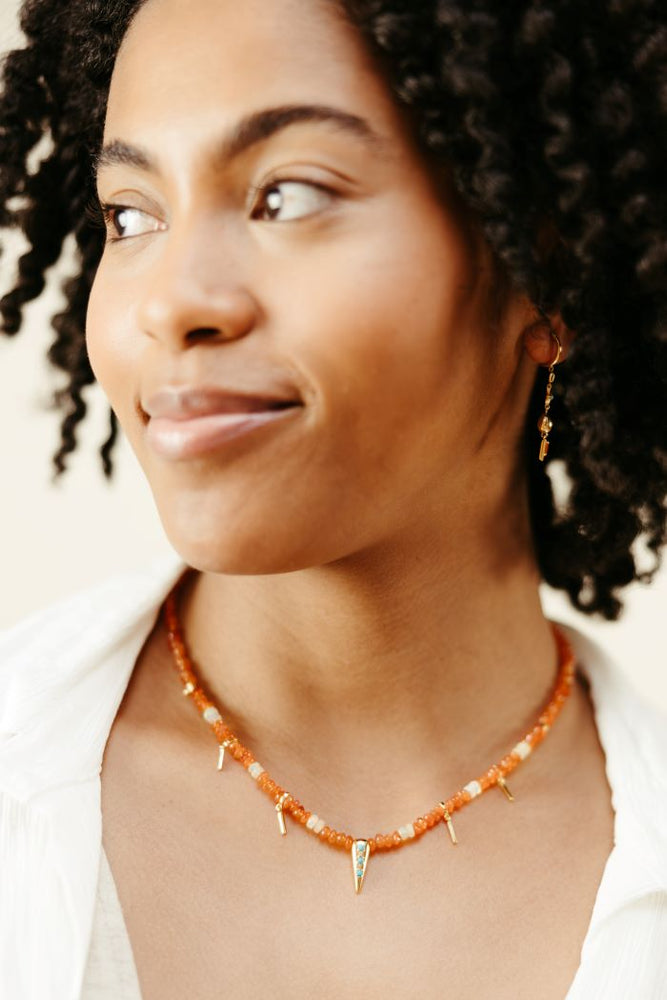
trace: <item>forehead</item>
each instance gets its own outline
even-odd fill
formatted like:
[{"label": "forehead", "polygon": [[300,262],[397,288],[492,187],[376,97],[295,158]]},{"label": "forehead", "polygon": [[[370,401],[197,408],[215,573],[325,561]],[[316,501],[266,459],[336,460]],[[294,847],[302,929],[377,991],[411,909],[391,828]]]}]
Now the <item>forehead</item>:
[{"label": "forehead", "polygon": [[122,43],[113,72],[107,109],[105,136],[141,132],[143,137],[176,134],[185,142],[190,128],[196,133],[222,126],[261,107],[294,103],[329,104],[359,114],[370,114],[387,131],[400,125],[394,105],[356,30],[342,18],[331,0],[213,0],[150,0],[139,10]]}]

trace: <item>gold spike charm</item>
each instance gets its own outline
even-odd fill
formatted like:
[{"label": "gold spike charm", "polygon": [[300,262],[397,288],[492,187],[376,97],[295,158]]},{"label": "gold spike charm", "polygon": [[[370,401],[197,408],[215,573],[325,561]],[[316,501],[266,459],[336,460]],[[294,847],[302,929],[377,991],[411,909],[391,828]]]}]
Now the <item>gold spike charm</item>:
[{"label": "gold spike charm", "polygon": [[366,872],[370,850],[368,841],[362,839],[354,841],[351,850],[355,891],[358,895],[361,890]]},{"label": "gold spike charm", "polygon": [[182,693],[185,697],[191,694],[195,691],[195,685],[192,681],[188,681],[182,689]]},{"label": "gold spike charm", "polygon": [[454,827],[451,816],[444,802],[438,803],[441,805],[444,811],[443,816],[443,821],[447,827],[449,835],[453,845],[457,845],[458,843]]},{"label": "gold spike charm", "polygon": [[219,754],[217,768],[220,772],[223,768],[224,759],[225,755],[225,751],[229,746],[231,741],[227,739],[219,744]]},{"label": "gold spike charm", "polygon": [[502,775],[498,777],[497,783],[505,795],[509,802],[513,802],[514,798],[503,776]]},{"label": "gold spike charm", "polygon": [[281,835],[286,836],[287,832],[283,811],[284,804],[289,797],[289,793],[285,792],[281,796],[275,807],[277,814],[278,822]]}]

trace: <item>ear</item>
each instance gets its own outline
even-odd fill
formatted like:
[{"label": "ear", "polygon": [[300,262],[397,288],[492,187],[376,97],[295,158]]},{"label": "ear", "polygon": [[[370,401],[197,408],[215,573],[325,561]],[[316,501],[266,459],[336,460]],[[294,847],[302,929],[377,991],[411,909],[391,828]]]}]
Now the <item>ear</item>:
[{"label": "ear", "polygon": [[532,310],[527,323],[522,333],[524,349],[533,361],[538,365],[550,365],[557,356],[557,344],[551,333],[552,329],[562,344],[559,364],[566,360],[574,338],[575,334],[566,327],[559,313],[546,316],[536,311],[533,305]]}]

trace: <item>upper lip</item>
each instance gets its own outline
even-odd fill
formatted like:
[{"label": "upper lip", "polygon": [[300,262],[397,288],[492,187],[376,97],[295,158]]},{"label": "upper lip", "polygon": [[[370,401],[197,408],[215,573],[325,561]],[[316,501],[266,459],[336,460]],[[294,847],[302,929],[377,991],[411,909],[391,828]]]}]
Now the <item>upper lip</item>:
[{"label": "upper lip", "polygon": [[183,420],[221,413],[246,413],[278,408],[301,403],[301,399],[286,395],[284,391],[249,391],[245,389],[218,386],[194,385],[186,386],[168,385],[159,389],[141,401],[142,410],[150,417],[161,417],[176,420]]}]

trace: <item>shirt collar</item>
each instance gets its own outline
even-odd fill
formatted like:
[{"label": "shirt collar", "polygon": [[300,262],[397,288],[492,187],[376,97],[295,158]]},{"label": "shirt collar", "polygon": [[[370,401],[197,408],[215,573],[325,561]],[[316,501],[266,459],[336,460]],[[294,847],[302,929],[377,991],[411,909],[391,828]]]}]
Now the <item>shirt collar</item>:
[{"label": "shirt collar", "polygon": [[0,637],[0,684],[4,694],[0,702],[0,785],[22,803],[56,786],[95,777],[99,774],[105,745],[138,655],[156,621],[163,599],[187,566],[171,552],[139,572],[119,574],[31,615]]},{"label": "shirt collar", "polygon": [[667,719],[641,697],[611,655],[589,637],[573,627],[559,623],[572,643],[577,657],[579,669],[588,680],[598,735],[605,757],[605,766],[614,812],[614,847],[608,860],[593,910],[590,933],[611,914],[638,898],[657,892],[667,892]]}]

